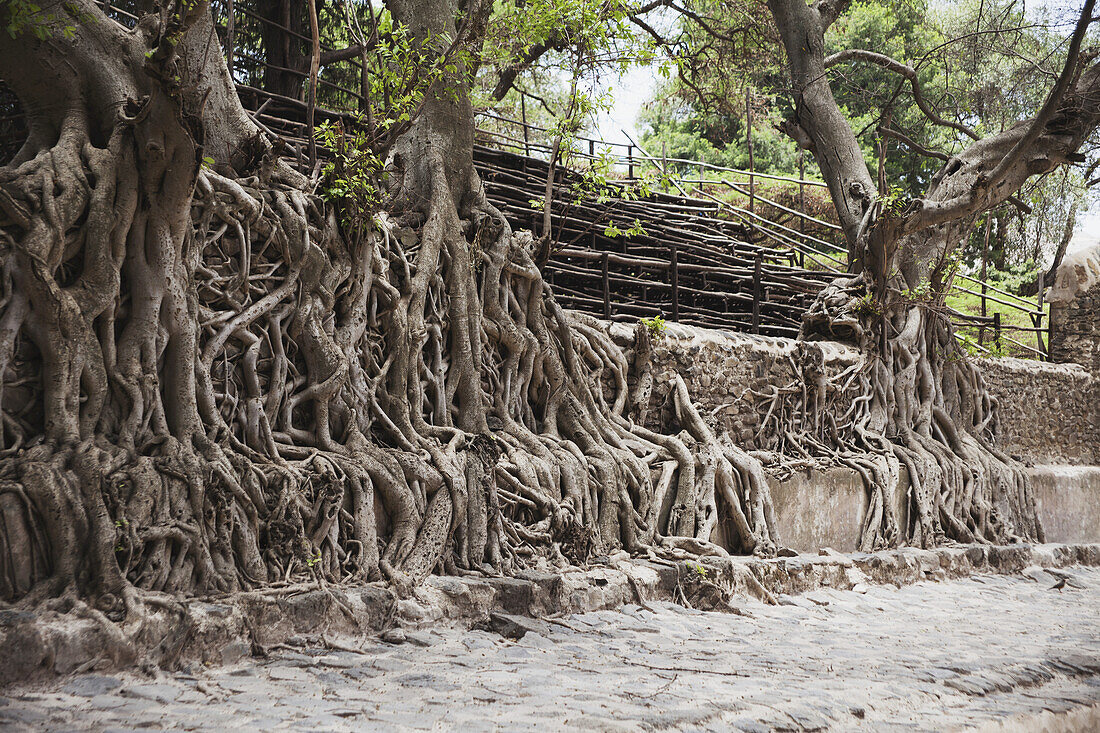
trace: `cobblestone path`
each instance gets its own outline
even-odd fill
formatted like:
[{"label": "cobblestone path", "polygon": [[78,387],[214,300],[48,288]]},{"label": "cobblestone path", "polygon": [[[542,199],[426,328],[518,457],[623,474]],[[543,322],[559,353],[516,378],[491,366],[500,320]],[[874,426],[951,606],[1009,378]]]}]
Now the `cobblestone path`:
[{"label": "cobblestone path", "polygon": [[1054,729],[1096,730],[1100,717],[1100,569],[1072,569],[1069,583],[1057,590],[1050,574],[1034,569],[1031,576],[978,576],[958,581],[868,588],[864,593],[824,590],[782,599],[783,605],[746,604],[744,616],[699,612],[664,603],[564,617],[551,622],[522,620],[530,630],[517,641],[486,631],[410,631],[402,644],[367,641],[361,654],[327,649],[283,649],[240,665],[150,677],[134,673],[84,676],[0,691],[0,728],[44,730],[94,729],[487,730],[945,730],[968,728],[1039,730],[1045,721],[1062,720]]}]

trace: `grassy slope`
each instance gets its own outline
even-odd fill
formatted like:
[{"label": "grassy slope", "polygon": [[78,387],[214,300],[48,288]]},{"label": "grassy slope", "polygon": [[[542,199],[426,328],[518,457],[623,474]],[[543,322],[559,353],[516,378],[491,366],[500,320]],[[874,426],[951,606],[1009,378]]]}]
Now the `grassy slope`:
[{"label": "grassy slope", "polygon": [[[992,317],[995,312],[1000,312],[1004,335],[1032,348],[1037,348],[1035,332],[1013,330],[1012,326],[1033,328],[1031,317],[1023,311],[987,299],[986,315]],[[991,325],[985,328],[984,346],[996,355],[1036,358],[1036,354],[1006,340],[1002,340],[1001,348],[997,349],[993,342],[993,330]],[[973,315],[981,315],[981,297],[956,290],[947,299],[947,305],[962,313]],[[1036,299],[1022,300],[989,291],[991,295],[1006,301],[1035,309]],[[958,327],[958,331],[977,344],[979,336],[979,327],[975,325]],[[1046,330],[1049,306],[1045,303],[1043,307],[1044,317],[1042,323],[1044,329],[1043,340],[1045,345],[1047,338]],[[964,281],[963,285],[969,290],[980,292],[980,285]]]}]

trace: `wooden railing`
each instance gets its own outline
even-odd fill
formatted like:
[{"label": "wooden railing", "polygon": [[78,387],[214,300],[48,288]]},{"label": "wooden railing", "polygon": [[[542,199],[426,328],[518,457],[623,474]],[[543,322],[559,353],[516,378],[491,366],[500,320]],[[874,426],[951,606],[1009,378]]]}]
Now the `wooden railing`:
[{"label": "wooden railing", "polygon": [[[708,326],[787,336],[797,333],[802,312],[824,284],[846,269],[846,251],[837,224],[806,212],[805,191],[827,185],[816,180],[727,167],[651,153],[627,135],[628,143],[615,143],[579,135],[565,157],[574,166],[598,159],[608,161],[622,174],[620,198],[602,203],[574,191],[579,174],[556,164],[549,233],[554,254],[543,269],[563,304],[617,320],[656,316]],[[341,82],[342,77],[360,79],[365,59],[351,57],[325,68],[317,80],[322,102],[308,110],[307,102],[250,84],[272,67],[239,41],[249,33],[255,46],[259,26],[269,24],[307,44],[311,36],[266,18],[229,0],[215,0],[213,6],[229,67],[247,111],[262,129],[285,140],[295,165],[312,174],[319,164],[308,155],[314,133],[308,120],[341,120],[352,125],[365,103],[361,92]],[[487,111],[481,113],[475,160],[491,199],[514,225],[543,233],[543,214],[530,202],[543,199],[552,146],[544,141],[553,131]],[[1022,355],[1047,358],[1041,283],[1037,305],[967,275],[957,275],[953,292],[980,296],[982,315],[950,313],[959,328],[977,329],[977,339],[962,337],[983,353],[1000,352],[1005,344]],[[638,201],[624,195],[646,170],[657,170],[680,194],[656,193]],[[760,192],[759,182],[798,187],[798,205],[788,205]],[[137,18],[124,8],[127,3],[98,0],[112,18],[132,27]],[[999,311],[986,316],[988,303],[1028,316],[1032,327],[1004,323]],[[8,138],[19,128],[16,112],[3,108],[2,131]],[[309,72],[278,67],[305,82]],[[636,219],[642,231],[616,235],[615,230],[631,229]],[[693,177],[673,174],[674,169],[697,171]],[[1034,347],[1012,337],[1010,333],[1035,342]],[[4,139],[5,150],[19,141]],[[737,196],[717,196],[715,188]],[[320,51],[333,50],[321,40]],[[979,287],[972,291],[957,281]]]},{"label": "wooden railing", "polygon": [[[754,234],[743,224],[720,216],[720,205],[707,200],[657,192],[640,199],[622,195],[601,203],[597,196],[578,193],[584,180],[580,173],[560,168],[555,171],[555,193],[550,206],[552,255],[542,270],[562,304],[617,321],[657,316],[695,325],[780,336],[796,336],[805,308],[836,272],[797,267],[797,251],[753,241]],[[512,224],[544,235],[542,198],[550,168],[548,161],[479,145],[475,150],[475,162],[490,198]],[[611,184],[625,192],[631,189],[630,180]],[[627,233],[637,219],[641,230]]]}]

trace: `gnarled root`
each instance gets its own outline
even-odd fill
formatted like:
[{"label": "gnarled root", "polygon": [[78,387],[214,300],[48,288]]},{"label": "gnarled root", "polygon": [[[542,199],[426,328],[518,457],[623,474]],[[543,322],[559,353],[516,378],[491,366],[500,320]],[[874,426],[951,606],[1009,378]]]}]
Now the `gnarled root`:
[{"label": "gnarled root", "polygon": [[[907,542],[929,547],[947,541],[996,543],[1043,540],[1029,479],[1021,467],[995,447],[996,403],[987,392],[978,369],[955,344],[951,324],[935,306],[900,300],[882,310],[856,281],[846,279],[825,293],[804,325],[804,336],[836,330],[822,324],[835,315],[846,333],[859,336],[866,357],[832,376],[825,373],[822,352],[811,342],[800,342],[797,358],[790,360],[795,380],[772,395],[761,437],[775,451],[849,466],[860,473],[869,494],[859,547],[867,550]],[[903,506],[907,518],[901,522],[893,506],[901,467],[905,467],[910,487]],[[863,324],[858,328],[849,327],[853,317]]]},{"label": "gnarled root", "polygon": [[[669,535],[709,541],[722,513],[729,512],[737,529],[737,549],[768,555],[775,551],[775,527],[766,482],[757,462],[706,427],[679,381],[674,394],[683,437],[655,435],[628,419],[627,359],[595,320],[560,310],[532,261],[532,235],[514,232],[481,196],[457,208],[439,161],[433,169],[426,208],[399,219],[380,213],[358,237],[343,233],[329,205],[308,193],[305,181],[266,154],[250,176],[193,167],[194,186],[161,190],[160,199],[138,200],[132,189],[152,173],[136,165],[131,122],[125,122],[106,157],[70,140],[69,170],[57,171],[59,155],[39,156],[2,176],[18,183],[36,226],[3,225],[16,256],[7,261],[6,303],[0,315],[5,459],[0,477],[0,588],[5,599],[30,602],[75,588],[115,618],[141,609],[135,588],[175,595],[239,590],[309,578],[331,582],[383,579],[409,586],[433,572],[509,573],[536,563],[576,563],[622,548],[636,552]],[[52,201],[58,183],[35,170],[51,161],[50,175],[96,181],[94,186],[62,186],[65,202]],[[73,252],[96,261],[73,278]]]}]

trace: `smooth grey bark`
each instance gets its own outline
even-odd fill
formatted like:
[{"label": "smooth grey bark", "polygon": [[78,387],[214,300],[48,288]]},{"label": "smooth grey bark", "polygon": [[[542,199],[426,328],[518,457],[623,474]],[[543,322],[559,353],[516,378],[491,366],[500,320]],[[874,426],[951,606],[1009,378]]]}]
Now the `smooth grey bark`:
[{"label": "smooth grey bark", "polygon": [[797,142],[811,151],[827,183],[849,246],[849,259],[855,272],[862,271],[864,255],[858,243],[866,228],[867,213],[877,196],[874,181],[863,159],[862,152],[848,121],[841,112],[833,96],[826,71],[824,51],[824,33],[847,2],[808,5],[802,0],[769,0],[768,5],[776,22],[786,51],[795,105],[794,125],[789,131]]}]

